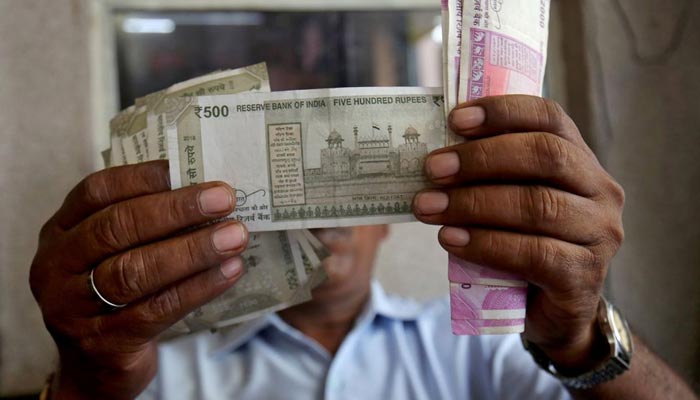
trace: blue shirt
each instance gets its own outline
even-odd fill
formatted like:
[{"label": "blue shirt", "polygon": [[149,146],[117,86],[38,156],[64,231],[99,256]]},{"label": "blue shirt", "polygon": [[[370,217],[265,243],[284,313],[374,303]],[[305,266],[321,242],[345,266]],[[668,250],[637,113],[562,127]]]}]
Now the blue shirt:
[{"label": "blue shirt", "polygon": [[455,336],[451,333],[449,305],[447,298],[422,304],[413,301],[386,295],[378,283],[373,281],[370,299],[334,357],[317,343],[286,323],[274,313],[229,330],[216,333],[205,332],[171,341],[160,346],[158,375],[139,399],[363,399],[570,399],[568,393],[557,380],[539,368],[522,346],[518,335],[484,336]]}]

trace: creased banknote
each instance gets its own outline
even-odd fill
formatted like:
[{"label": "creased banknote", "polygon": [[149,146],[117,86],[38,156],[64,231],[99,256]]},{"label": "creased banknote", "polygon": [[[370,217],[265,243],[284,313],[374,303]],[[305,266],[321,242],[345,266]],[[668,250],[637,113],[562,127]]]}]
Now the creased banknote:
[{"label": "creased banknote", "polygon": [[331,254],[325,248],[319,252],[312,246],[304,236],[299,235],[299,233],[308,230],[296,230],[294,231],[288,231],[290,235],[290,240],[296,241],[296,246],[292,246],[292,253],[295,258],[295,262],[303,264],[308,280],[308,285],[311,291],[324,282],[329,279],[323,266],[323,261],[327,256],[324,254]]},{"label": "creased banknote", "polygon": [[104,166],[114,166],[167,158],[167,149],[165,128],[173,115],[172,110],[177,108],[190,97],[201,95],[209,95],[232,94],[244,92],[270,92],[269,78],[265,62],[227,71],[219,71],[178,83],[168,88],[135,100],[135,105],[120,112],[110,123],[111,138],[110,163]]},{"label": "creased banknote", "polygon": [[440,89],[400,88],[344,88],[249,94],[193,97],[174,112],[173,123],[168,129],[168,138],[171,181],[174,188],[215,180],[227,182],[237,190],[237,208],[229,217],[245,223],[250,231],[263,231],[405,222],[413,220],[411,205],[414,194],[427,186],[423,170],[424,160],[428,153],[444,145],[443,97]]},{"label": "creased banknote", "polygon": [[177,84],[165,90],[154,93],[145,97],[144,102],[147,109],[147,132],[149,147],[153,147],[153,154],[150,159],[167,159],[167,147],[166,143],[167,137],[165,129],[173,120],[182,103],[195,96],[206,95],[210,96],[248,92],[270,92],[269,78],[265,62],[241,68],[213,73]]},{"label": "creased banknote", "polygon": [[462,283],[469,283],[483,285],[500,286],[523,287],[527,286],[527,283],[517,276],[475,264],[456,257],[451,257],[448,261],[448,278],[451,282]]},{"label": "creased banknote", "polygon": [[309,286],[313,289],[322,283],[328,278],[323,266],[323,261],[331,255],[329,249],[324,245],[308,230],[298,230],[288,231],[291,236],[296,240],[309,281]]},{"label": "creased banknote", "polygon": [[[261,232],[252,234],[248,247],[242,255],[247,272],[234,287],[174,325],[163,335],[165,339],[204,329],[216,329],[234,325],[311,299],[310,290],[325,281],[326,277],[320,261],[327,256],[328,249],[308,232],[289,231],[285,232]],[[195,96],[230,94],[245,92],[269,92],[270,86],[265,63],[226,71],[219,71],[177,84],[169,88],[136,100],[134,105],[119,113],[110,123],[111,148],[101,152],[106,166],[133,164],[155,159],[167,158],[167,150],[165,129],[177,114],[172,112]]]},{"label": "creased banknote", "polygon": [[451,282],[450,289],[451,306],[454,312],[452,319],[520,319],[525,318],[525,304],[524,299],[527,291],[527,287],[511,287],[480,285],[473,284],[457,283]]},{"label": "creased banknote", "polygon": [[220,328],[258,317],[264,314],[292,306],[312,299],[307,284],[308,279],[302,265],[294,262],[291,245],[287,232],[278,232],[254,233],[250,235],[249,244],[243,255],[245,272],[235,285],[213,301],[199,308],[185,318],[184,322],[192,331],[204,329]]},{"label": "creased banknote", "polygon": [[509,334],[518,333],[524,331],[524,319],[491,319],[485,320],[474,319],[470,320],[451,320],[453,333],[457,335],[478,335]]}]

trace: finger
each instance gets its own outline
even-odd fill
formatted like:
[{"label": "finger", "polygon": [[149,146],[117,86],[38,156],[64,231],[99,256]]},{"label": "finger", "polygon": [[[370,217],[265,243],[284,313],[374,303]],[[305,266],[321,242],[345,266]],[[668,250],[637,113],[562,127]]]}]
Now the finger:
[{"label": "finger", "polygon": [[[220,263],[239,254],[244,250],[248,237],[245,227],[238,222],[225,222],[161,242],[136,248],[107,259],[95,268],[93,279],[96,286],[101,294],[112,303],[121,304],[129,304],[153,294],[174,283]],[[97,305],[96,301],[89,301],[90,304]],[[92,312],[100,312],[99,307]]]},{"label": "finger", "polygon": [[243,262],[240,257],[235,257],[222,263],[220,267],[208,269],[177,283],[154,295],[144,299],[121,310],[117,313],[103,317],[103,324],[106,331],[120,331],[125,337],[135,340],[149,341],[194,310],[209,302],[234,285],[244,272]]},{"label": "finger", "polygon": [[433,152],[426,161],[426,174],[437,184],[444,185],[465,184],[496,181],[503,182],[523,181],[544,183],[583,196],[591,198],[599,194],[601,189],[596,183],[608,180],[607,176],[597,162],[591,155],[558,136],[539,132],[533,133],[509,134],[469,141]]},{"label": "finger", "polygon": [[63,204],[53,217],[60,228],[67,230],[71,228],[88,216],[112,204],[137,197],[170,190],[170,184],[168,162],[164,160],[160,160],[138,164],[109,168],[92,174],[81,181],[68,195]]},{"label": "finger", "polygon": [[544,235],[577,244],[585,245],[598,242],[601,233],[597,222],[606,217],[598,214],[598,208],[594,201],[552,188],[539,186],[488,185],[475,186],[449,189],[442,191],[430,190],[419,193],[414,200],[414,213],[420,221],[431,224],[459,226],[478,226],[501,230],[510,230],[529,234]]},{"label": "finger", "polygon": [[80,223],[61,238],[62,245],[67,248],[66,243],[78,245],[70,254],[63,253],[65,266],[75,272],[86,271],[99,262],[122,251],[158,240],[189,227],[194,226],[228,215],[235,208],[235,198],[233,190],[226,184],[219,182],[212,182],[161,193],[139,197],[112,205],[96,213]]},{"label": "finger", "polygon": [[438,234],[439,243],[450,253],[465,260],[501,271],[518,275],[547,291],[558,293],[565,293],[574,290],[585,290],[588,286],[592,290],[597,290],[600,275],[605,273],[604,266],[599,265],[598,260],[594,253],[587,248],[552,238],[505,231],[471,227],[467,228],[443,227]]},{"label": "finger", "polygon": [[449,123],[453,132],[471,139],[505,133],[533,132],[537,131],[553,133],[575,144],[583,149],[588,149],[574,123],[558,103],[540,97],[521,95],[499,96],[485,97],[459,105],[451,113],[449,117]]}]

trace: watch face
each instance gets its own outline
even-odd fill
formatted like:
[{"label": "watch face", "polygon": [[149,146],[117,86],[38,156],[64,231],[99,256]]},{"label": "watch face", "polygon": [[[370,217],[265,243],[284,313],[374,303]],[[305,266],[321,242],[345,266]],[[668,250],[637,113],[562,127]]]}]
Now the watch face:
[{"label": "watch face", "polygon": [[623,348],[626,353],[630,353],[632,346],[632,339],[629,332],[626,322],[621,316],[618,310],[614,307],[612,307],[612,314],[613,320],[614,332]]}]

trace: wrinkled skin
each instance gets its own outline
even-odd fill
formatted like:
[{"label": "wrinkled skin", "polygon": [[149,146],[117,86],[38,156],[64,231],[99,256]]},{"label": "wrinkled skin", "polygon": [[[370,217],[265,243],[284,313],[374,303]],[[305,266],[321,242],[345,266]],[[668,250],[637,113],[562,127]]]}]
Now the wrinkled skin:
[{"label": "wrinkled skin", "polygon": [[[31,268],[30,283],[32,291],[41,309],[46,326],[57,344],[60,356],[59,375],[54,381],[54,398],[133,398],[150,382],[157,370],[157,338],[159,334],[194,309],[206,303],[233,285],[242,273],[242,262],[237,256],[246,247],[247,233],[239,223],[223,222],[182,233],[183,229],[199,225],[229,214],[235,206],[235,197],[231,188],[222,183],[213,182],[171,191],[166,160],[109,169],[88,176],[69,193],[63,205],[41,230],[38,249]],[[94,268],[94,284],[109,301],[128,306],[112,311],[106,310],[89,288],[88,274]]]},{"label": "wrinkled skin", "polygon": [[[231,287],[243,272],[237,255],[245,248],[247,237],[243,226],[228,221],[191,229],[230,213],[236,205],[231,187],[215,182],[170,191],[167,162],[161,161],[104,170],[87,177],[68,195],[61,209],[43,226],[29,281],[49,331],[58,345],[60,357],[59,376],[54,387],[55,398],[134,398],[151,380],[157,370],[156,341],[159,334],[194,309]],[[606,173],[581,138],[576,126],[556,104],[530,96],[504,96],[484,99],[459,106],[450,116],[451,127],[467,141],[433,153],[426,162],[426,171],[437,187],[417,195],[413,206],[417,218],[427,223],[445,225],[439,234],[440,243],[449,252],[470,261],[520,275],[531,283],[525,334],[563,368],[585,369],[595,348],[595,313],[607,268],[623,238],[621,218],[624,195],[619,185]],[[289,322],[322,343],[331,351],[339,345],[368,295],[373,260],[378,245],[386,234],[386,227],[361,227],[316,232],[335,254],[326,263],[330,280],[314,292],[315,300],[280,314]],[[112,302],[129,304],[123,308],[107,312],[89,289],[88,274],[94,268],[96,287]]]},{"label": "wrinkled skin", "polygon": [[449,122],[452,130],[466,140],[462,143],[433,152],[426,161],[426,173],[437,187],[418,194],[413,202],[416,218],[426,223],[444,225],[439,234],[439,241],[448,252],[469,261],[521,276],[530,283],[526,321],[526,338],[546,351],[561,368],[574,367],[584,369],[596,360],[592,353],[596,339],[596,312],[607,269],[623,240],[622,216],[624,193],[621,187],[602,167],[582,138],[576,126],[558,104],[538,97],[514,95],[484,98],[458,106],[451,114]]}]

